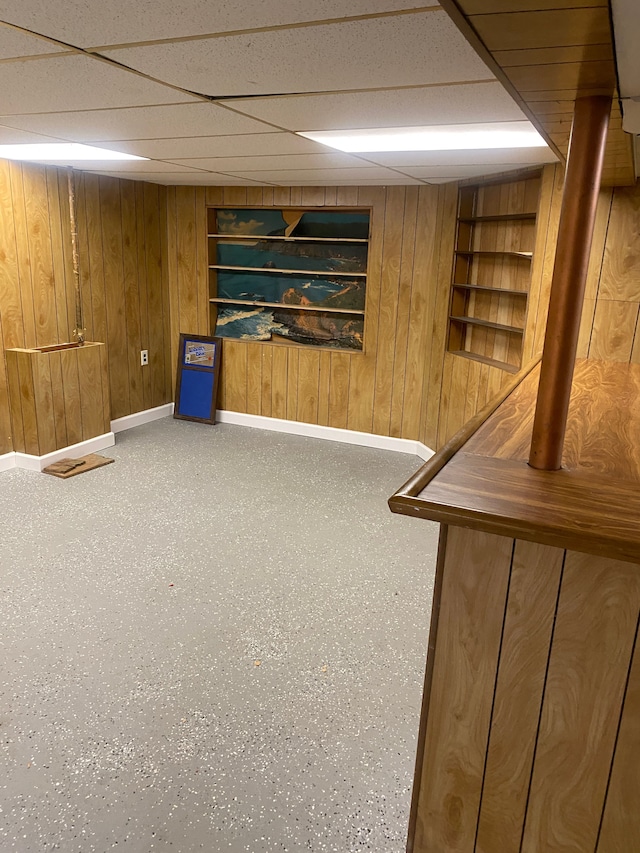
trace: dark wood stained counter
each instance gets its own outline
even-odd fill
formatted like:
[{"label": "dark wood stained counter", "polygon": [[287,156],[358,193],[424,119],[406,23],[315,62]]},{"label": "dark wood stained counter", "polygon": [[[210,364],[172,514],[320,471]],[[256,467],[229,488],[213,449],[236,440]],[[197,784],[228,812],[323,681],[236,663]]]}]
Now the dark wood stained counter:
[{"label": "dark wood stained counter", "polygon": [[527,466],[538,380],[539,365],[526,375],[492,414],[484,412],[484,420],[471,435],[461,432],[388,501],[393,512],[435,520],[440,522],[569,549],[640,563],[640,365],[582,360],[576,364],[563,459],[563,470],[555,472],[538,471]]}]

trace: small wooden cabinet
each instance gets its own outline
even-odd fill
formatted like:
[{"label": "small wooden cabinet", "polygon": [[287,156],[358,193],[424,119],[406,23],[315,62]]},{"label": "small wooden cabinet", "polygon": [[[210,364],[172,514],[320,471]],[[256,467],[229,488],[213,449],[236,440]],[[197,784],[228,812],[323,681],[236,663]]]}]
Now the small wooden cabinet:
[{"label": "small wooden cabinet", "polygon": [[514,181],[464,186],[459,190],[457,228],[449,313],[448,352],[515,373],[521,368],[524,337],[540,184],[540,174]]},{"label": "small wooden cabinet", "polygon": [[13,445],[15,451],[35,456],[43,456],[57,450],[110,433],[110,399],[106,344],[99,342],[85,342],[82,346],[72,343],[30,348],[14,348],[5,350],[8,378]]}]

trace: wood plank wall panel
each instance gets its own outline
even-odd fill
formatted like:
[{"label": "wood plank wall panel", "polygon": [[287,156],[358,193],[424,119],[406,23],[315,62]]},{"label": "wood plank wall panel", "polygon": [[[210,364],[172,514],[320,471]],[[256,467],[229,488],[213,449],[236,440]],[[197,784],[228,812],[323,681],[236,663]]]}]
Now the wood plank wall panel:
[{"label": "wood plank wall panel", "polygon": [[601,190],[599,199],[595,231],[590,260],[589,273],[581,326],[578,356],[601,360],[640,363],[640,188],[636,186]]},{"label": "wood plank wall panel", "polygon": [[491,737],[488,748],[475,853],[519,853],[536,741],[535,735],[542,703],[549,649],[555,620],[564,553],[561,549],[517,540],[514,552],[491,726]]},{"label": "wood plank wall panel", "polygon": [[640,606],[640,575],[635,565],[567,551],[540,726],[521,853],[568,850],[595,850],[635,636]]},{"label": "wood plank wall panel", "polygon": [[16,449],[37,457],[110,431],[108,369],[104,344],[87,342],[85,346],[47,353],[25,349],[8,349],[5,354],[9,375],[9,387],[12,404],[12,415]]},{"label": "wood plank wall panel", "polygon": [[638,565],[448,526],[445,552],[439,563],[436,584],[441,591],[435,643],[431,644],[421,726],[422,738],[413,793],[414,807],[407,850],[413,853],[530,853],[572,851],[583,853],[626,853],[640,846],[640,774],[637,755],[640,744],[640,657],[638,650],[640,575]]},{"label": "wood plank wall panel", "polygon": [[[436,242],[438,197],[447,192],[439,187],[258,188],[210,187],[203,193],[191,187],[170,188],[167,194],[167,266],[171,307],[171,361],[175,361],[178,331],[190,332],[209,326],[207,242],[199,238],[199,229],[204,235],[206,206],[259,205],[319,207],[363,207],[371,209],[371,238],[368,273],[364,353],[306,348],[295,344],[266,344],[228,340],[223,343],[222,369],[219,408],[414,439],[420,439],[424,394],[431,393],[423,381],[430,347],[430,322],[436,291],[432,274],[432,258],[439,249]],[[192,255],[187,265],[184,260],[188,248]]]},{"label": "wood plank wall panel", "polygon": [[640,850],[640,762],[637,758],[640,754],[640,647],[638,643],[638,633],[636,629],[635,646],[616,746],[600,835],[596,853],[623,853],[628,850]]},{"label": "wood plank wall panel", "polygon": [[[80,263],[87,339],[108,343],[108,366],[113,388],[111,417],[118,417],[171,401],[168,343],[168,281],[161,254],[166,243],[166,188],[76,172],[76,193]],[[0,160],[0,345],[3,349],[49,345],[70,341],[75,327],[75,295],[72,269],[67,178],[66,170]],[[14,450],[5,359],[0,359],[0,454]],[[140,349],[149,349],[150,365],[142,369],[140,363]],[[64,376],[63,358],[50,368]],[[72,436],[79,434],[77,427],[64,428]]]},{"label": "wood plank wall panel", "polygon": [[473,850],[482,791],[485,757],[491,719],[494,689],[513,546],[512,540],[480,532],[449,528],[442,578],[442,588],[424,750],[413,853],[432,853],[445,850],[449,853],[466,853]]}]

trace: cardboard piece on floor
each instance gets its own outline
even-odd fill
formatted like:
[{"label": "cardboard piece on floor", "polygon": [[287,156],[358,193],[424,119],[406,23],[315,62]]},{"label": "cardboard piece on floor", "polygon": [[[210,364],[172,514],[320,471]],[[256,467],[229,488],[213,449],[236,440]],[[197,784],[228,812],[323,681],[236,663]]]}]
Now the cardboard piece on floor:
[{"label": "cardboard piece on floor", "polygon": [[58,461],[44,468],[42,472],[64,479],[98,468],[116,461],[114,459],[101,456],[97,454],[89,454],[86,456],[74,459],[70,458],[66,458]]}]

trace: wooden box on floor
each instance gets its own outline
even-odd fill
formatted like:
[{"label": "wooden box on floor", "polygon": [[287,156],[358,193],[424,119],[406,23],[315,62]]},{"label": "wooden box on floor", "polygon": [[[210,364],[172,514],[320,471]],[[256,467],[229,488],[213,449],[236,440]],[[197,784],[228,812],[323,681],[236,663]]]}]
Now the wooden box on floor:
[{"label": "wooden box on floor", "polygon": [[82,346],[68,344],[26,349],[15,348],[5,350],[7,366],[14,451],[40,456],[110,432],[110,405],[106,345],[98,342],[87,342]]}]

